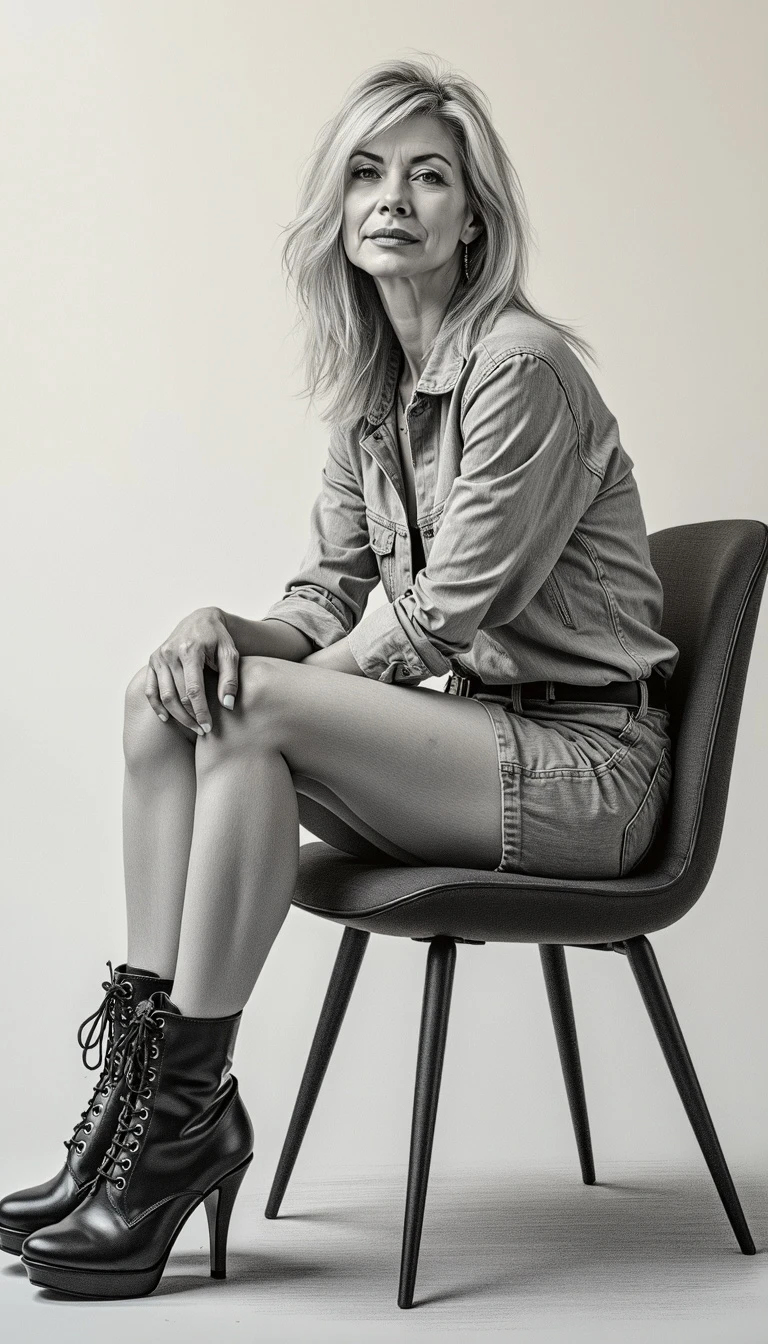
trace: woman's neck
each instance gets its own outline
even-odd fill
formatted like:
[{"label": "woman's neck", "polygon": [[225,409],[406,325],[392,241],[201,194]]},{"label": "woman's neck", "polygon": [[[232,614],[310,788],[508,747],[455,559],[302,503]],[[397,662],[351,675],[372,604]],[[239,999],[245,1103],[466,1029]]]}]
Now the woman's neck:
[{"label": "woman's neck", "polygon": [[414,387],[414,383],[410,368],[407,359],[403,356],[401,364],[400,376],[398,382],[399,395],[402,399],[403,405],[407,407],[411,399]]}]

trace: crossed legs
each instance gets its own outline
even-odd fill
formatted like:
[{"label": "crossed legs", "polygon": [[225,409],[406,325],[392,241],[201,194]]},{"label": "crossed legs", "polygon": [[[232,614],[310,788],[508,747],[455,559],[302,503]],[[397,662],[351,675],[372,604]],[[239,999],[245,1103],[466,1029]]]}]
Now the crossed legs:
[{"label": "crossed legs", "polygon": [[128,921],[128,962],[174,979],[173,1000],[186,1016],[219,1017],[239,1011],[247,1000],[290,906],[299,864],[299,819],[296,793],[301,784],[346,818],[352,813],[396,852],[426,861],[493,869],[501,860],[501,800],[494,730],[481,704],[422,687],[395,686],[279,658],[246,655],[239,663],[239,690],[234,711],[222,709],[216,698],[216,673],[206,668],[206,694],[212,717],[212,732],[200,738],[174,720],[162,724],[144,698],[145,668],[138,672],[127,688],[124,736],[125,774],[123,801],[124,855]]}]

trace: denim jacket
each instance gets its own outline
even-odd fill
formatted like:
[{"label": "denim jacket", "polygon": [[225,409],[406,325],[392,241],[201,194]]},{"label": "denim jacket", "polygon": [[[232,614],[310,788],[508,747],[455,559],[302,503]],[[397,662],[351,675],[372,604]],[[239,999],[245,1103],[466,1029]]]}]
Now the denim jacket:
[{"label": "denim jacket", "polygon": [[[592,685],[647,677],[653,668],[668,678],[678,659],[678,648],[660,632],[664,590],[651,562],[642,508],[631,459],[622,446],[617,425],[584,365],[557,331],[517,308],[507,307],[465,358],[439,329],[407,413],[417,501],[417,521],[427,565],[414,577],[406,497],[397,446],[396,387],[404,355],[397,344],[391,349],[383,397],[351,431],[332,428],[320,489],[311,511],[309,544],[299,567],[265,615],[294,625],[322,648],[348,635],[348,648],[368,678],[411,685],[455,670],[494,683],[553,680]],[[389,602],[364,616],[368,595],[380,579]]]}]

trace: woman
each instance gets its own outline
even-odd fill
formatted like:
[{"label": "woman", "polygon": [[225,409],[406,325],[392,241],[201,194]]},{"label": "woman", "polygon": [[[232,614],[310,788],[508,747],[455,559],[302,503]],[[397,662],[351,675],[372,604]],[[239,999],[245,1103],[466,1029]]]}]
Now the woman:
[{"label": "woman", "polygon": [[[124,829],[129,948],[80,1042],[85,1057],[98,1046],[99,1082],[71,1137],[63,1171],[43,1185],[8,1196],[0,1205],[2,1245],[22,1255],[31,1281],[72,1293],[133,1297],[153,1290],[184,1218],[205,1198],[212,1227],[212,1270],[223,1274],[228,1215],[252,1153],[254,1135],[229,1067],[241,1013],[291,903],[299,864],[299,793],[323,803],[391,859],[597,878],[629,872],[648,849],[669,793],[671,744],[663,690],[679,652],[660,632],[663,590],[651,564],[641,504],[618,428],[575,350],[589,348],[565,327],[538,313],[524,294],[528,227],[520,186],[478,89],[461,76],[400,59],[373,68],[354,85],[320,139],[284,251],[307,321],[307,362],[313,395],[322,384],[333,393],[329,449],[303,564],[261,622],[205,607],[184,618],[129,684],[126,697]],[[380,578],[389,601],[364,618],[367,596]],[[449,673],[448,696],[419,683]]]}]

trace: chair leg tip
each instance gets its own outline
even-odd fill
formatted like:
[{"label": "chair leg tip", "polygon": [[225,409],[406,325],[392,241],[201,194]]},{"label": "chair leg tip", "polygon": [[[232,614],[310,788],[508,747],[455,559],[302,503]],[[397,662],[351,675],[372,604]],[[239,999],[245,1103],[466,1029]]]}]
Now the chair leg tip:
[{"label": "chair leg tip", "polygon": [[399,1308],[404,1310],[412,1308],[415,1289],[415,1282],[409,1282],[401,1280],[398,1289],[398,1295],[397,1304]]}]

